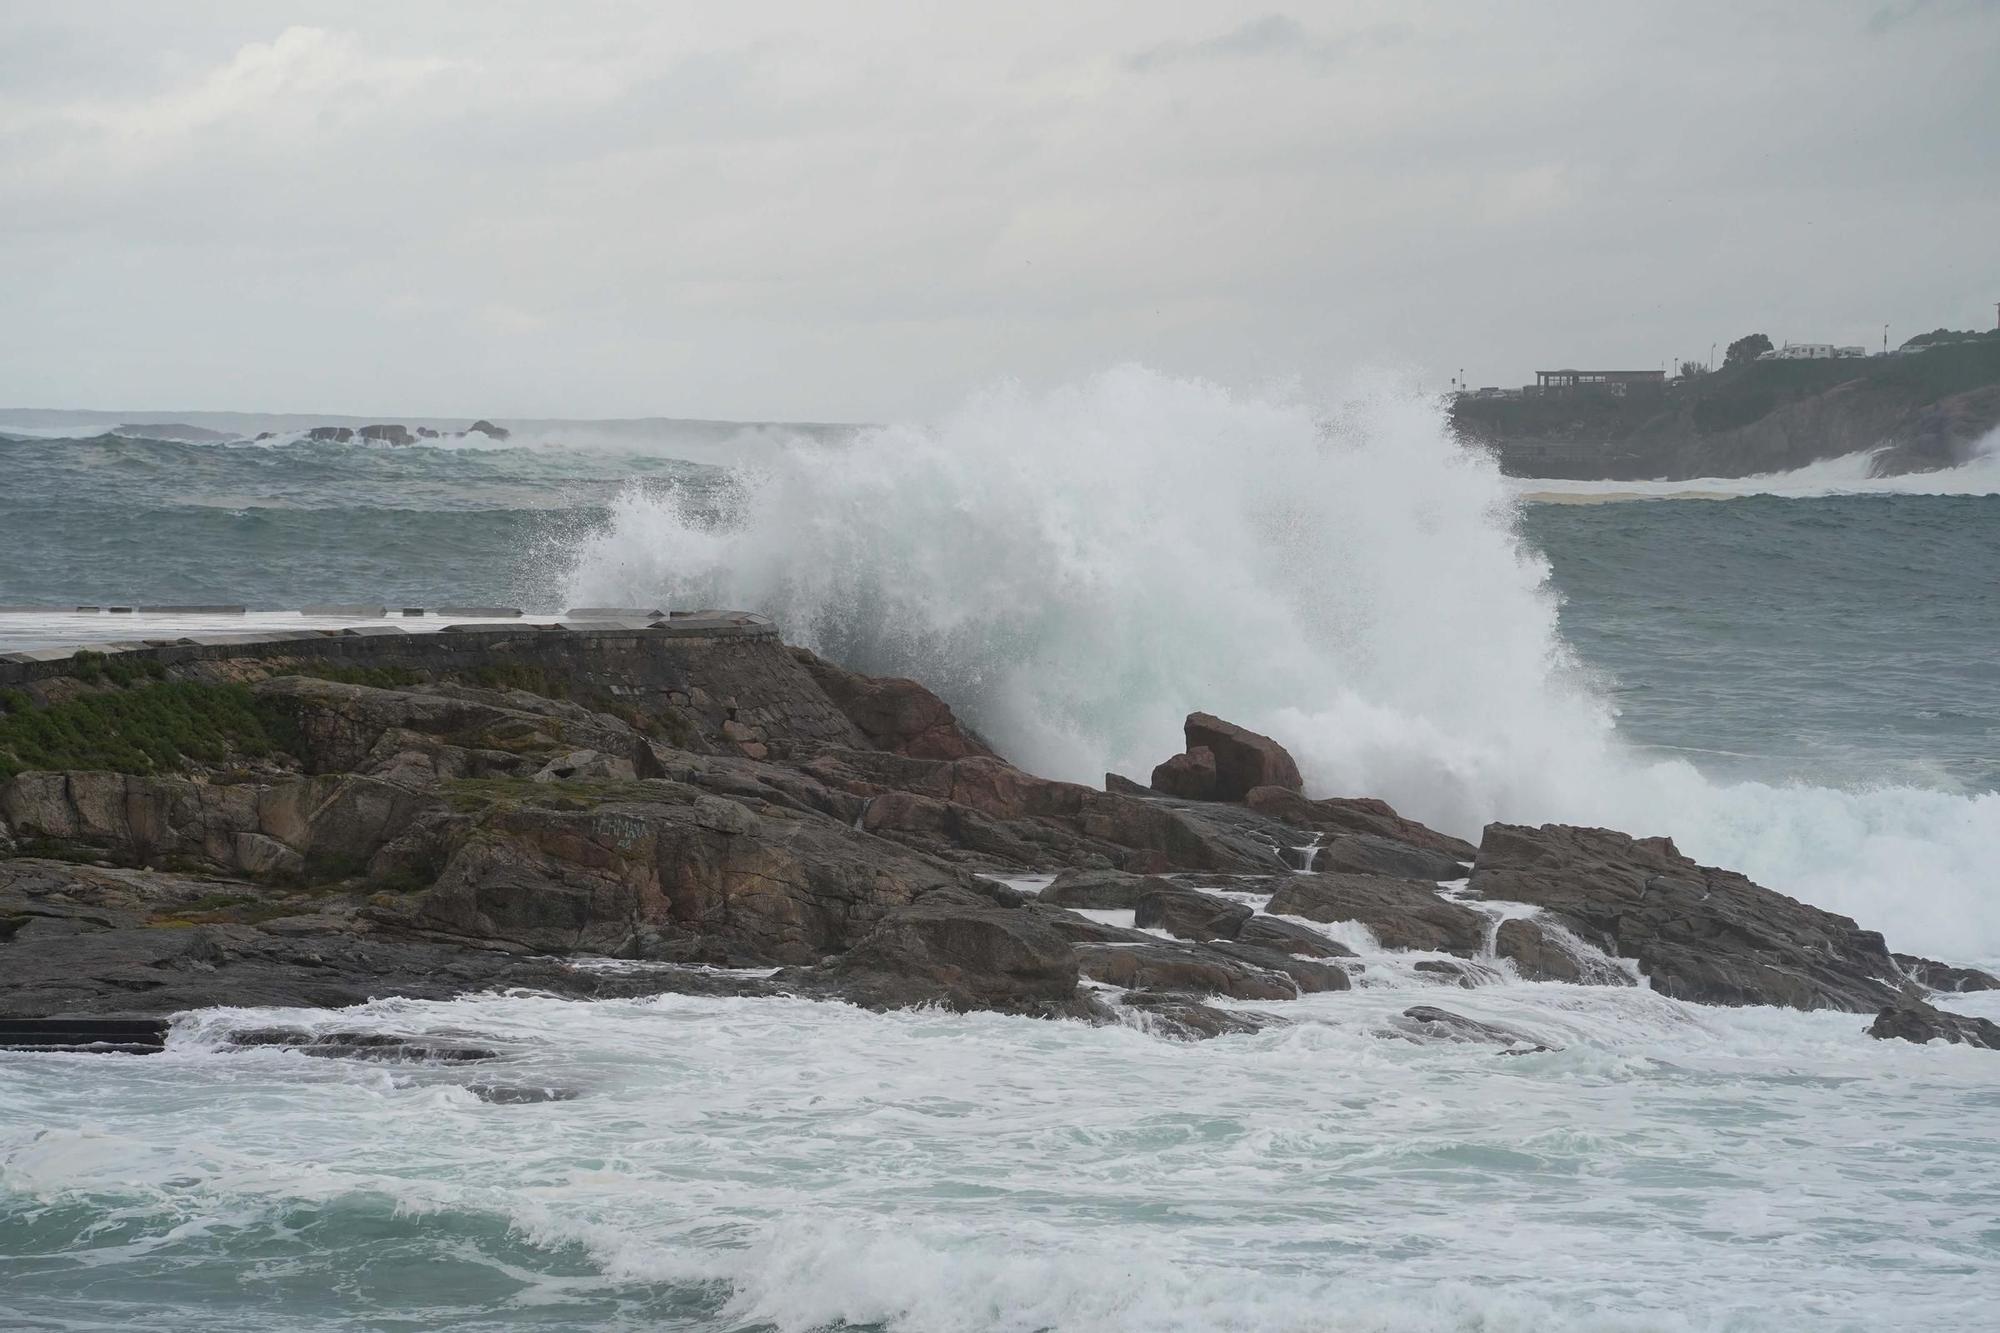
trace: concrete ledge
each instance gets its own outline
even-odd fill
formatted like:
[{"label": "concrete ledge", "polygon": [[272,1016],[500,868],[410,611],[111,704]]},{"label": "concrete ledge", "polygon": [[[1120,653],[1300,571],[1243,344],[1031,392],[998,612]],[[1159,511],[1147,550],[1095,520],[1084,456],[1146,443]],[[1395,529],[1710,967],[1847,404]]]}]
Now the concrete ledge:
[{"label": "concrete ledge", "polygon": [[248,607],[241,605],[172,605],[168,606],[141,606],[136,609],[142,614],[179,615],[240,615],[247,614]]},{"label": "concrete ledge", "polygon": [[669,612],[659,609],[647,609],[604,607],[569,608],[564,614],[566,620],[579,621],[614,620],[622,621],[633,620],[649,622],[669,618]]},{"label": "concrete ledge", "polygon": [[769,617],[745,612],[707,611],[679,614],[653,622],[618,620],[510,624],[462,623],[443,626],[436,633],[412,632],[397,624],[191,635],[170,640],[158,639],[23,650],[0,655],[0,688],[72,674],[74,654],[84,650],[122,659],[157,662],[166,668],[200,662],[271,657],[285,659],[318,658],[364,665],[380,664],[446,672],[468,668],[484,657],[515,655],[556,640],[584,651],[643,649],[648,643],[753,640],[776,640],[780,631]]},{"label": "concrete ledge", "polygon": [[308,606],[300,609],[300,615],[315,617],[379,619],[388,615],[388,609],[382,605],[354,605],[339,604],[335,605]]}]

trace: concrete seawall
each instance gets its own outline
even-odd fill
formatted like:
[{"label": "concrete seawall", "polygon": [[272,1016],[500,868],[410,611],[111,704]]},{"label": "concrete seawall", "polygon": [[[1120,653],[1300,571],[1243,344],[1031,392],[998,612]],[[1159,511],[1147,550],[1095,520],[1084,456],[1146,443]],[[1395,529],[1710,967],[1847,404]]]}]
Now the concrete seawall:
[{"label": "concrete seawall", "polygon": [[567,653],[585,652],[613,646],[633,648],[646,641],[691,641],[737,639],[777,639],[780,631],[769,618],[751,613],[704,611],[676,615],[653,621],[601,620],[452,624],[411,632],[392,622],[331,629],[262,630],[92,642],[0,654],[0,686],[17,686],[77,672],[76,654],[91,653],[133,664],[157,663],[164,668],[238,659],[320,659],[349,666],[450,670],[478,665],[481,658],[520,655],[560,644]]},{"label": "concrete seawall", "polygon": [[242,683],[283,675],[322,676],[358,684],[455,684],[528,690],[624,717],[685,748],[762,757],[801,742],[860,743],[861,735],[787,649],[769,617],[743,612],[701,611],[658,619],[446,624],[432,632],[408,632],[395,624],[217,634],[69,645],[0,655],[0,689],[24,689],[34,707],[109,684],[142,685],[149,680]]}]

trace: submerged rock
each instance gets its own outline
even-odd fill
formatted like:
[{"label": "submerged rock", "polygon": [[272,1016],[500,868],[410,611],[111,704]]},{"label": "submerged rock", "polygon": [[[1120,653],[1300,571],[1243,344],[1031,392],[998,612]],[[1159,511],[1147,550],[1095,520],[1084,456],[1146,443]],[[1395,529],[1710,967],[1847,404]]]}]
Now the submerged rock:
[{"label": "submerged rock", "polygon": [[228,1044],[239,1048],[284,1047],[308,1056],[397,1062],[466,1063],[489,1061],[501,1058],[498,1050],[436,1035],[410,1036],[354,1030],[315,1032],[300,1028],[270,1027],[229,1033]]},{"label": "submerged rock", "polygon": [[1504,1025],[1480,1021],[1433,1006],[1419,1005],[1406,1010],[1392,1023],[1389,1035],[1417,1041],[1487,1044],[1502,1048],[1501,1054],[1526,1054],[1562,1050],[1560,1046]]}]

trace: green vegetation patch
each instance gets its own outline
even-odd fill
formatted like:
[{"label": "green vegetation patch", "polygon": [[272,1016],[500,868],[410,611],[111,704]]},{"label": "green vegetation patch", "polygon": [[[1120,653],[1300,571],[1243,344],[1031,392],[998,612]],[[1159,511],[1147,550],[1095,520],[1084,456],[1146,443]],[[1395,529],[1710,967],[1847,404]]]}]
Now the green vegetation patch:
[{"label": "green vegetation patch", "polygon": [[300,746],[295,718],[280,705],[257,697],[246,685],[165,682],[87,695],[38,709],[8,710],[0,719],[0,780],[31,770],[103,770],[139,774],[172,771],[189,760],[213,764],[236,758],[298,753]]},{"label": "green vegetation patch", "polygon": [[281,676],[300,676],[380,689],[398,689],[425,683],[428,679],[423,673],[406,668],[389,666],[367,667],[320,661],[310,661],[286,668],[274,674]]}]

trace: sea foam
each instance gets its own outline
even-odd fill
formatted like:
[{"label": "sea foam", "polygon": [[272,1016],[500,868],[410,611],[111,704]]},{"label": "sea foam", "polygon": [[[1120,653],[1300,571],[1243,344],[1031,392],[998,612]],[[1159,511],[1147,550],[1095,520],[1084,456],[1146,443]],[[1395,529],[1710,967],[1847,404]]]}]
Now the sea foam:
[{"label": "sea foam", "polygon": [[1379,795],[1409,814],[1474,838],[1487,820],[1589,822],[1675,837],[1686,852],[1889,931],[1895,945],[1969,960],[2000,957],[2000,908],[1987,889],[2000,846],[2000,798],[1896,786],[1870,790],[1716,782],[1686,763],[1639,756],[1618,736],[1615,707],[1563,640],[1545,560],[1521,538],[1518,494],[1490,457],[1453,437],[1437,401],[1376,380],[1330,408],[1283,392],[1249,394],[1127,366],[1046,394],[1005,386],[981,393],[934,425],[872,428],[839,445],[799,444],[738,473],[718,524],[712,498],[634,486],[613,502],[609,523],[570,551],[566,594],[572,602],[741,605],[775,613],[791,636],[857,668],[913,675],[934,685],[1023,767],[1088,783],[1113,770],[1141,777],[1178,746],[1181,717],[1202,708],[1281,737],[1298,755],[1314,793]]}]

